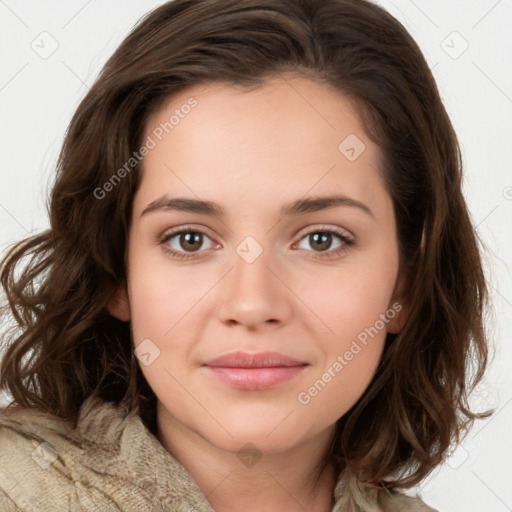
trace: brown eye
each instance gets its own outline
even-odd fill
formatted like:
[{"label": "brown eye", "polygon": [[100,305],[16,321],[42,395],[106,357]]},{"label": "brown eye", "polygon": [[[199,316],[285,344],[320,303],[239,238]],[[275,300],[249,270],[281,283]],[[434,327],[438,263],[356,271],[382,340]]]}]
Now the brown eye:
[{"label": "brown eye", "polygon": [[178,239],[180,247],[187,251],[192,251],[196,250],[200,248],[203,242],[203,234],[194,232],[180,233]]},{"label": "brown eye", "polygon": [[310,246],[315,249],[320,251],[324,251],[330,249],[333,242],[333,235],[328,232],[316,232],[318,233],[308,234]]},{"label": "brown eye", "polygon": [[203,249],[206,241],[210,241],[210,247],[206,247],[206,249],[211,248],[214,244],[205,232],[195,228],[193,229],[189,228],[175,231],[165,234],[160,243],[166,251],[176,258],[183,259],[192,258]]},{"label": "brown eye", "polygon": [[[310,252],[316,253],[314,257],[323,258],[332,258],[340,255],[347,250],[350,246],[354,244],[354,240],[344,231],[333,229],[318,229],[309,232],[304,235],[298,245],[300,249],[304,249]],[[304,245],[308,245],[309,247],[304,247]],[[303,247],[299,246],[303,243]],[[335,242],[337,238],[339,241]]]}]

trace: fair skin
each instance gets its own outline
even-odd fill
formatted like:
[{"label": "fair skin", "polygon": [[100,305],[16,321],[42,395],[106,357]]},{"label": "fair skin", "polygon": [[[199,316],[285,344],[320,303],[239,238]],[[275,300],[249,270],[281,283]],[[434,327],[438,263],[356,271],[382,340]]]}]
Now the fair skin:
[{"label": "fair skin", "polygon": [[[398,244],[392,202],[379,173],[379,148],[366,136],[353,103],[331,88],[304,78],[292,77],[287,80],[277,79],[249,92],[219,83],[192,87],[174,97],[148,121],[144,140],[193,95],[199,104],[144,157],[141,185],[135,196],[129,236],[127,266],[127,296],[121,288],[109,307],[111,314],[131,324],[134,346],[147,339],[161,352],[149,365],[140,367],[158,399],[157,412],[158,437],[163,446],[186,468],[217,512],[328,511],[332,506],[332,494],[337,478],[331,464],[317,473],[338,419],[360,398],[374,375],[382,353],[387,332],[398,332],[406,309],[393,317],[340,371],[333,374],[332,366],[362,331],[371,326],[401,297]],[[296,376],[269,388],[256,390],[238,389],[213,376],[203,365],[206,360],[237,350],[249,352],[275,351],[308,363]],[[150,203],[165,196],[213,201],[225,209],[223,216],[161,208],[142,214]],[[346,204],[281,217],[281,206],[306,197],[322,197],[337,193],[365,206]],[[355,134],[367,148],[352,162],[337,147],[350,134]],[[160,244],[163,236],[180,227],[194,235],[199,228],[206,233],[192,251],[179,234]],[[297,398],[331,368],[331,380],[306,404]],[[237,454],[247,442],[255,446],[262,457],[254,464],[245,464]],[[312,235],[335,229],[354,242],[350,246],[337,234],[328,235],[327,250],[318,249]],[[264,251],[250,263],[236,250],[248,236],[258,245],[241,245],[252,254],[259,247]],[[194,257],[184,260],[165,252],[164,246]]]}]

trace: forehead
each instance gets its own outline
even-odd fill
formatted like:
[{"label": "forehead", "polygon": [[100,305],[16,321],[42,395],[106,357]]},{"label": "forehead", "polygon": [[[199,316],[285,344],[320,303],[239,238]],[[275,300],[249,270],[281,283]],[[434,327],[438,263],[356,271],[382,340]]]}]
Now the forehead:
[{"label": "forehead", "polygon": [[335,191],[350,194],[360,200],[374,203],[383,192],[383,183],[380,176],[380,149],[366,136],[355,103],[331,87],[305,78],[283,77],[268,81],[260,87],[248,89],[218,82],[190,87],[169,99],[147,122],[144,139],[153,138],[155,145],[144,158],[142,164],[143,179],[136,203],[139,211],[158,194],[190,195],[203,196],[222,202],[223,191],[249,202],[255,197],[276,199],[280,196],[299,197],[309,192],[316,195]]},{"label": "forehead", "polygon": [[[221,82],[214,82],[192,86],[171,97],[147,122],[146,133],[151,133],[160,126],[171,120],[173,113],[177,114],[171,124],[174,139],[192,124],[199,135],[204,135],[200,128],[222,128],[220,135],[235,135],[242,128],[246,135],[250,133],[259,136],[253,143],[266,142],[267,147],[273,140],[276,146],[284,138],[296,137],[297,142],[306,137],[313,142],[328,135],[327,145],[352,130],[362,138],[365,136],[356,104],[353,100],[327,84],[300,77],[282,75],[282,78],[273,78],[258,86],[245,87]],[[216,133],[210,133],[208,139],[212,141]],[[192,109],[188,106],[192,100],[196,103]],[[193,119],[186,123],[187,116]],[[281,132],[275,128],[286,129]]]}]

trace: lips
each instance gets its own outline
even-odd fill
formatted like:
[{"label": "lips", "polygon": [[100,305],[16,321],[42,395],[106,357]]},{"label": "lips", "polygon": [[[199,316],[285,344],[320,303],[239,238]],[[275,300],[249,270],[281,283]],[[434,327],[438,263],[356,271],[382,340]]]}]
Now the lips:
[{"label": "lips", "polygon": [[250,368],[292,367],[302,366],[308,363],[274,352],[265,352],[252,354],[244,352],[233,352],[235,353],[226,354],[206,362],[204,365],[212,367]]},{"label": "lips", "polygon": [[232,387],[239,389],[252,390],[261,390],[276,386],[293,378],[304,371],[309,364],[300,360],[274,352],[267,352],[252,354],[244,352],[235,352],[220,356],[208,361],[203,365],[210,374]]}]

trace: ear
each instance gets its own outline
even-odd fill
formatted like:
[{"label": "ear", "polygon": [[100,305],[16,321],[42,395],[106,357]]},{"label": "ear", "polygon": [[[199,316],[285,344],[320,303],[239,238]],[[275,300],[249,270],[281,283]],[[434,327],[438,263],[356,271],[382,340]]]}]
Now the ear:
[{"label": "ear", "polygon": [[108,312],[114,317],[124,322],[128,322],[131,317],[130,306],[127,291],[124,284],[120,284],[116,289],[109,300],[107,306]]},{"label": "ear", "polygon": [[386,315],[389,319],[387,326],[387,332],[395,334],[400,332],[405,324],[409,314],[409,305],[407,295],[408,280],[405,272],[401,272],[398,277],[394,292],[387,311]]}]

